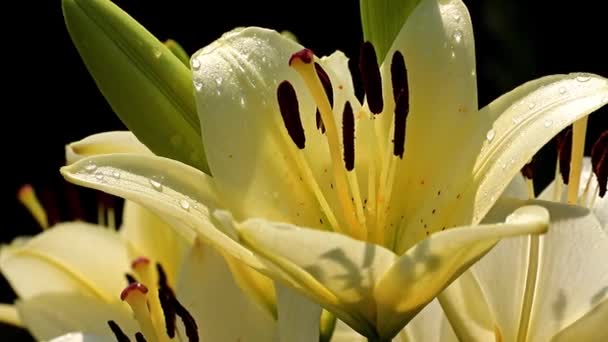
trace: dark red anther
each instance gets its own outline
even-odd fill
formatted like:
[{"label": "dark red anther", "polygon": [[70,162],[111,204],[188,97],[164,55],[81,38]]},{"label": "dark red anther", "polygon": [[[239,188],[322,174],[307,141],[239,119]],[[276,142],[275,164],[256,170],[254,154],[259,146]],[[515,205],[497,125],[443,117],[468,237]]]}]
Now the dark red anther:
[{"label": "dark red anther", "polygon": [[342,123],[343,132],[344,161],[346,170],[351,172],[354,168],[355,150],[354,142],[355,138],[354,123],[354,116],[351,104],[347,101],[345,104]]},{"label": "dark red anther", "polygon": [[563,180],[566,185],[569,181],[570,166],[572,143],[572,128],[568,127],[563,131],[558,134],[556,138],[557,142],[557,147],[559,162],[559,170]]},{"label": "dark red anther", "polygon": [[522,174],[526,179],[533,180],[535,168],[535,158],[533,157],[531,161],[523,166],[521,170]]},{"label": "dark red anther", "polygon": [[383,103],[382,84],[380,72],[375,51],[373,45],[369,42],[364,42],[361,46],[360,53],[359,68],[361,75],[364,90],[366,95],[369,108],[372,113],[377,114],[381,113],[383,108]]},{"label": "dark red anther", "polygon": [[402,89],[401,94],[398,95],[395,107],[394,124],[394,134],[393,143],[394,147],[393,154],[401,159],[403,158],[404,153],[405,139],[406,133],[407,117],[409,113],[409,98],[408,93],[403,90]]},{"label": "dark red anther", "polygon": [[110,319],[107,323],[116,338],[118,342],[130,342],[130,340],[128,337],[122,330],[118,325],[117,323],[111,320]]},{"label": "dark red anther", "polygon": [[396,104],[399,96],[403,96],[402,93],[403,92],[409,96],[409,90],[407,78],[407,71],[403,55],[399,51],[395,51],[392,58],[391,65],[391,77],[393,92],[394,100]]},{"label": "dark red anther", "polygon": [[317,108],[315,116],[316,118],[316,124],[317,130],[318,128],[323,135],[326,131],[326,129],[322,118],[319,110]]},{"label": "dark red anther", "polygon": [[591,159],[592,169],[597,179],[599,188],[599,196],[603,198],[606,193],[607,189],[608,175],[608,130],[603,132],[593,145],[591,152]]},{"label": "dark red anther", "polygon": [[175,323],[176,315],[180,317],[184,325],[189,342],[199,342],[198,328],[195,320],[185,307],[178,301],[173,291],[168,284],[166,275],[161,265],[157,263],[159,293],[159,297],[165,317],[166,330],[169,337],[172,338],[175,336]]},{"label": "dark red anther", "polygon": [[131,274],[127,273],[125,275],[128,285],[133,284],[131,283],[136,283],[137,281]]},{"label": "dark red anther", "polygon": [[325,71],[321,66],[321,65],[315,62],[314,64],[316,72],[323,87],[330,104],[330,106],[333,110],[333,102],[334,100],[332,84],[328,75]]},{"label": "dark red anther", "polygon": [[277,90],[277,97],[282,118],[288,133],[294,143],[299,149],[303,149],[305,146],[305,136],[299,112],[299,106],[295,90],[289,81],[282,81]]},{"label": "dark red anther", "polygon": [[292,55],[289,60],[290,67],[295,60],[299,60],[306,64],[308,64],[312,62],[314,57],[314,54],[312,50],[306,48],[292,54]]},{"label": "dark red anther", "polygon": [[147,342],[147,341],[141,332],[138,332],[135,334],[136,342]]}]

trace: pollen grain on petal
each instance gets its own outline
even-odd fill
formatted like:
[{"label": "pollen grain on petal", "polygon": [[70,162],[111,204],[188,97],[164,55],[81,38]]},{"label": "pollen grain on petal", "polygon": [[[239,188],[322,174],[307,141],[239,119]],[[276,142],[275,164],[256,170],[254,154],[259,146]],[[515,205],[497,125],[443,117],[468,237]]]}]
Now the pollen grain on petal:
[{"label": "pollen grain on petal", "polygon": [[370,111],[375,114],[381,113],[383,109],[382,85],[381,76],[374,47],[370,42],[365,42],[361,45],[360,52],[359,68],[364,90],[367,97],[367,101]]},{"label": "pollen grain on petal", "polygon": [[283,81],[279,86],[277,90],[277,97],[282,118],[288,133],[292,140],[299,149],[303,149],[305,146],[305,136],[299,112],[299,105],[295,90],[289,81]]}]

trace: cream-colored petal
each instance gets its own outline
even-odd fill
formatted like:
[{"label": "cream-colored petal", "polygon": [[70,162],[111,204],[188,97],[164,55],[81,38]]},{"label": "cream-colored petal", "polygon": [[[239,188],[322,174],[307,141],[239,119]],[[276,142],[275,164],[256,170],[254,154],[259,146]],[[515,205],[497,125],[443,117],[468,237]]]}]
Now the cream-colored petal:
[{"label": "cream-colored petal", "polygon": [[359,334],[345,323],[340,320],[337,320],[335,328],[330,342],[367,342],[368,340],[363,336]]},{"label": "cream-colored petal", "polygon": [[[444,291],[439,294],[438,299],[455,334],[463,341],[490,341],[495,337],[494,332],[495,321],[494,314],[488,306],[488,301],[485,296],[475,275],[470,269],[461,275],[449,286]],[[501,241],[517,240],[516,238]]]},{"label": "cream-colored petal", "polygon": [[75,333],[70,333],[60,336],[49,341],[50,342],[114,342],[116,338],[112,338],[107,336],[100,336],[88,334],[84,334],[80,332],[73,332]]},{"label": "cream-colored petal", "polygon": [[225,34],[218,40],[197,52],[192,58],[197,106],[209,165],[215,180],[224,193],[226,201],[237,219],[256,216],[310,226],[319,226],[319,219],[323,217],[316,199],[304,181],[309,176],[299,170],[295,157],[300,153],[288,135],[279,110],[277,99],[277,87],[283,80],[289,80],[295,87],[308,146],[315,135],[318,139],[322,136],[315,126],[315,106],[297,73],[289,65],[289,59],[294,52],[301,50],[302,46],[274,31],[254,27],[235,30]]},{"label": "cream-colored petal", "polygon": [[201,341],[274,341],[277,333],[277,325],[273,317],[259,306],[238,287],[223,257],[210,246],[196,240],[181,270],[176,291],[177,298],[193,316],[198,324]]},{"label": "cream-colored petal", "polygon": [[[608,300],[608,235],[602,230],[596,216],[584,209],[551,203],[543,205],[550,210],[552,218],[551,226],[548,233],[541,240],[541,254],[536,291],[528,335],[531,340],[547,340],[560,330],[568,326],[589,312],[601,302]],[[605,310],[603,310],[604,317],[608,317]]]},{"label": "cream-colored petal", "polygon": [[608,340],[608,330],[605,326],[608,318],[608,300],[604,300],[601,304],[597,305],[594,309],[588,312],[583,316],[560,332],[550,340],[554,342],[581,341],[600,342]]},{"label": "cream-colored petal", "polygon": [[66,163],[70,164],[86,157],[99,154],[118,153],[131,153],[152,154],[152,152],[144,145],[129,131],[114,131],[95,134],[78,141],[69,144],[65,147],[66,159]]},{"label": "cream-colored petal", "polygon": [[39,340],[48,340],[71,332],[78,331],[104,337],[115,337],[106,322],[113,319],[127,335],[131,336],[138,331],[137,322],[132,318],[132,314],[128,306],[122,303],[109,304],[92,297],[76,293],[57,293],[55,294],[45,294],[22,300],[17,301],[16,304],[19,314],[28,330]]},{"label": "cream-colored petal", "polygon": [[131,201],[125,201],[123,212],[123,221],[120,231],[120,235],[128,242],[130,260],[133,260],[141,255],[151,259],[155,262],[160,262],[167,275],[170,284],[175,284],[179,268],[192,241],[181,234],[176,234],[175,230],[158,216],[151,211]]},{"label": "cream-colored petal", "polygon": [[522,200],[526,200],[530,198],[530,194],[526,179],[524,177],[521,173],[515,174],[515,176],[507,186],[503,192],[501,196],[505,197],[514,198]]},{"label": "cream-colored petal", "polygon": [[459,341],[446,318],[442,309],[437,300],[432,300],[402,331],[398,336],[402,338],[396,341],[407,342],[455,342]]},{"label": "cream-colored petal", "polygon": [[[392,264],[396,258],[394,254],[383,247],[356,240],[340,234],[320,231],[279,223],[275,223],[260,219],[251,219],[241,224],[240,229],[241,239],[254,250],[273,262],[279,267],[291,266],[301,272],[298,276],[304,281],[306,277],[312,277],[322,290],[309,289],[308,295],[325,305],[329,301],[324,292],[328,291],[337,301],[339,307],[334,311],[336,315],[359,331],[369,328],[370,324],[374,324],[376,311],[373,292],[379,278]],[[352,322],[342,316],[346,313],[356,318],[360,322]]]},{"label": "cream-colored petal", "polygon": [[76,292],[94,296],[101,301],[111,302],[119,300],[119,295],[126,284],[124,275],[130,268],[125,244],[117,233],[106,228],[78,222],[58,224],[15,248],[3,248],[0,257],[0,265],[2,272],[20,298],[29,298],[43,293],[56,292]]},{"label": "cream-colored petal", "polygon": [[[266,268],[256,255],[242,246],[221,230],[211,222],[210,211],[218,207],[219,201],[213,181],[210,177],[200,171],[180,162],[160,157],[128,154],[117,154],[92,157],[61,168],[62,175],[70,182],[110,193],[135,202],[152,210],[157,214],[175,221],[170,224],[187,235],[194,231],[206,242],[259,270]],[[95,171],[91,172],[86,168],[91,164],[95,165]]]},{"label": "cream-colored petal", "polygon": [[321,307],[316,303],[298,293],[292,289],[279,283],[275,283],[277,301],[279,334],[279,342],[319,342],[319,328],[321,313]]},{"label": "cream-colored petal", "polygon": [[382,336],[393,336],[406,324],[428,303],[457,277],[491,249],[500,239],[519,235],[544,233],[547,229],[549,218],[548,212],[544,208],[537,206],[526,206],[516,210],[507,218],[505,223],[462,227],[436,233],[409,249],[380,279],[375,289],[375,295],[378,305],[377,329]]},{"label": "cream-colored petal", "polygon": [[439,1],[435,0],[425,0],[420,2],[405,23],[389,52],[382,66],[384,87],[385,111],[376,121],[381,145],[390,145],[380,151],[392,151],[394,101],[390,70],[394,51],[400,51],[404,56],[408,77],[410,112],[407,120],[404,160],[397,160],[397,169],[393,192],[391,200],[388,222],[404,230],[396,252],[403,252],[430,233],[448,227],[467,224],[471,221],[444,222],[463,184],[469,179],[482,140],[477,130],[480,123],[478,113],[474,37],[468,10],[460,0]]},{"label": "cream-colored petal", "polygon": [[19,327],[23,327],[23,323],[22,323],[15,306],[10,304],[6,304],[0,303],[0,322],[11,325]]},{"label": "cream-colored petal", "polygon": [[[514,91],[512,105],[498,114],[491,104],[480,112],[480,117],[496,118],[489,128],[487,135],[493,139],[486,139],[477,159],[474,171],[474,182],[463,195],[464,203],[468,203],[467,199],[474,199],[473,208],[460,207],[466,213],[470,213],[474,222],[478,222],[492,206],[509,181],[530,159],[539,149],[564,128],[578,119],[591,113],[605,104],[604,100],[608,94],[608,80],[599,76],[588,74],[570,74],[564,75],[529,92],[528,96],[521,96],[520,91]],[[497,106],[501,110],[505,106]]]}]

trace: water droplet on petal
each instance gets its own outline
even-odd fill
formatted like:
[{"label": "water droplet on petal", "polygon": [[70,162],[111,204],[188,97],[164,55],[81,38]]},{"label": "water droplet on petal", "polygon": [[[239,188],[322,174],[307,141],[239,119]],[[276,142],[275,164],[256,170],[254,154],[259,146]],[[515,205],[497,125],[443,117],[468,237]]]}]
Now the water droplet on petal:
[{"label": "water droplet on petal", "polygon": [[562,87],[559,88],[559,93],[563,95],[564,94],[566,93],[566,88],[562,86]]},{"label": "water droplet on petal", "polygon": [[241,107],[245,107],[245,98],[243,97],[241,97],[240,100]]},{"label": "water droplet on petal", "polygon": [[457,23],[459,23],[461,19],[461,16],[457,14],[453,16],[454,21]]},{"label": "water droplet on petal", "polygon": [[456,30],[453,34],[452,36],[456,43],[460,43],[462,39],[463,34],[462,33],[460,30]]},{"label": "water droplet on petal", "polygon": [[95,164],[91,163],[85,166],[85,170],[90,173],[91,173],[97,169],[97,166]]},{"label": "water droplet on petal", "polygon": [[533,109],[536,105],[536,104],[532,102],[528,104],[528,108],[531,109]]},{"label": "water droplet on petal", "polygon": [[189,211],[190,207],[190,202],[184,199],[181,199],[179,203],[181,208],[187,211]]},{"label": "water droplet on petal", "polygon": [[516,125],[522,122],[522,118],[518,116],[519,117],[514,117],[512,120],[513,124]]},{"label": "water droplet on petal", "polygon": [[553,122],[553,120],[551,119],[545,119],[544,122],[544,127],[548,128],[552,126]]},{"label": "water droplet on petal", "polygon": [[113,177],[117,179],[119,179],[121,174],[120,173],[119,171],[113,171],[112,174]]},{"label": "water droplet on petal", "polygon": [[198,81],[194,81],[194,86],[197,91],[201,91],[203,87],[203,86],[202,82]]},{"label": "water droplet on petal", "polygon": [[163,185],[159,182],[153,179],[150,179],[149,182],[151,186],[152,186],[154,190],[158,191],[162,191],[163,187]]},{"label": "water droplet on petal", "polygon": [[608,103],[608,95],[606,96],[604,96],[601,101],[603,103]]},{"label": "water droplet on petal", "polygon": [[580,82],[586,82],[590,80],[590,77],[586,75],[580,75],[576,77],[576,80]]},{"label": "water droplet on petal", "polygon": [[99,180],[103,180],[104,176],[103,173],[99,172],[98,171],[95,175],[95,177]]},{"label": "water droplet on petal", "polygon": [[223,78],[221,77],[217,77],[216,80],[215,79],[217,85],[220,86],[222,84],[223,80]]},{"label": "water droplet on petal", "polygon": [[197,70],[199,70],[201,65],[199,60],[197,59],[193,59],[191,65],[192,65],[192,69],[196,71]]},{"label": "water droplet on petal", "polygon": [[490,142],[494,139],[496,133],[495,132],[493,129],[491,129],[487,132],[486,137],[489,143]]},{"label": "water droplet on petal", "polygon": [[452,50],[451,53],[451,57],[454,58],[456,57],[455,51]]}]

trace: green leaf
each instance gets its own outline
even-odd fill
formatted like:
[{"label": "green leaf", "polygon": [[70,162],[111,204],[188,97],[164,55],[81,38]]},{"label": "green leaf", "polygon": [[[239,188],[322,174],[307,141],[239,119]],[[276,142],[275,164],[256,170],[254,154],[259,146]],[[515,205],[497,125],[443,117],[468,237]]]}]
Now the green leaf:
[{"label": "green leaf", "polygon": [[190,67],[189,63],[190,57],[188,54],[179,43],[174,40],[170,39],[169,39],[164,42],[164,44],[187,68],[191,68]]},{"label": "green leaf", "polygon": [[166,46],[126,13],[107,0],[62,0],[63,12],[68,31],[78,51],[100,90],[113,109],[128,128],[155,154],[184,162],[205,172],[209,170],[206,162],[197,114],[190,71]]},{"label": "green leaf", "polygon": [[386,54],[390,48],[394,40],[401,29],[405,21],[417,5],[422,0],[360,0],[360,12],[364,38],[365,41],[369,41],[374,45],[379,63],[382,63]]}]

